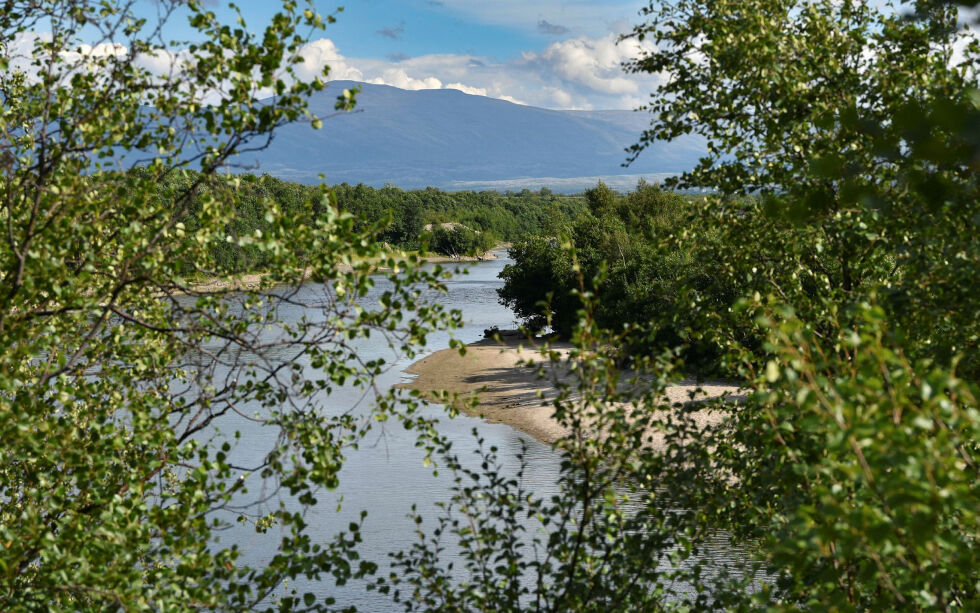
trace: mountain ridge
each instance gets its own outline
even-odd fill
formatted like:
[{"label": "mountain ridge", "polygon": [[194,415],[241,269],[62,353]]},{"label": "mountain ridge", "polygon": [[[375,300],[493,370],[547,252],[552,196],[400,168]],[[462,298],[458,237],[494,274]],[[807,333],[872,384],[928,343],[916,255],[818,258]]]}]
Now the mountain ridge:
[{"label": "mountain ridge", "polygon": [[[379,186],[389,182],[402,188],[437,187],[445,189],[506,189],[509,184],[522,187],[547,187],[561,191],[577,191],[601,178],[613,184],[645,178],[656,181],[692,168],[705,151],[700,139],[689,136],[650,148],[629,168],[621,167],[627,156],[625,149],[637,140],[648,122],[645,115],[628,111],[565,111],[526,106],[454,90],[403,90],[391,86],[334,81],[310,99],[310,112],[324,118],[322,130],[314,131],[307,123],[283,126],[267,149],[239,156],[234,163],[249,170],[307,183],[323,180],[329,183],[362,183]],[[356,112],[336,114],[333,107],[337,96],[344,88],[361,87]]]}]

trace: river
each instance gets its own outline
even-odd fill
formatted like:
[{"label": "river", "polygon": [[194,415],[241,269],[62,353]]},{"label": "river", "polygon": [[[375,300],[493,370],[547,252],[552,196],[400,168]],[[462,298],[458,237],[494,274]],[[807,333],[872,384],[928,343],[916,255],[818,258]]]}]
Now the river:
[{"label": "river", "polygon": [[[424,452],[416,446],[416,435],[389,421],[383,428],[376,428],[358,448],[349,452],[340,474],[340,486],[334,491],[322,491],[306,519],[313,542],[328,542],[367,510],[362,529],[363,542],[359,547],[361,558],[379,564],[379,576],[388,576],[388,552],[409,549],[416,540],[415,525],[409,515],[414,503],[425,518],[437,518],[436,503],[450,499],[452,480],[446,470],[434,477],[432,466],[426,465]],[[517,454],[523,449],[527,465],[523,480],[538,496],[547,497],[556,492],[561,457],[548,446],[510,427],[467,416],[449,418],[441,407],[431,406],[424,410],[428,416],[440,416],[439,431],[452,440],[455,453],[461,458],[473,458],[477,445],[474,428],[486,447],[497,446],[505,470],[515,474],[518,466]],[[502,284],[497,275],[509,261],[502,252],[498,259],[466,264],[469,273],[456,273],[446,283],[449,292],[438,300],[448,308],[461,310],[465,324],[451,335],[467,344],[482,338],[483,330],[492,326],[507,328],[515,326],[513,313],[498,303],[496,290]],[[389,596],[366,590],[363,581],[338,586],[329,578],[318,583],[308,582],[284,587],[313,591],[320,598],[333,597],[339,606],[355,606],[362,611],[379,612],[403,610]],[[441,331],[430,336],[426,348],[413,360],[396,356],[379,336],[359,343],[358,352],[365,359],[384,357],[395,362],[375,383],[384,390],[411,377],[403,372],[410,362],[448,346],[451,334]],[[257,535],[251,527],[234,527],[222,536],[222,545],[235,544],[243,551],[243,562],[260,564],[272,554],[270,547],[277,536],[274,529],[267,535]],[[251,449],[267,450],[275,433],[246,420],[232,420],[221,427],[225,433],[241,430],[237,451],[247,459]],[[332,409],[369,412],[371,399],[362,390],[346,387],[335,391],[329,400]],[[707,554],[725,561],[733,555],[722,534]],[[363,300],[365,305],[375,302],[388,285],[385,279],[378,276],[375,287]],[[311,297],[323,289],[312,284],[307,289]],[[264,506],[267,513],[280,498],[276,497]],[[290,318],[288,309],[280,311],[279,318]]]},{"label": "river", "polygon": [[[414,521],[408,516],[414,503],[425,516],[436,518],[436,503],[449,499],[452,480],[447,470],[434,477],[433,467],[425,462],[425,452],[416,446],[416,435],[391,420],[373,430],[357,449],[349,452],[340,474],[340,485],[335,491],[320,491],[317,504],[306,517],[312,542],[329,542],[352,521],[358,520],[362,509],[368,513],[362,527],[361,557],[379,564],[379,574],[387,575],[388,552],[409,549],[416,539]],[[499,258],[466,264],[467,273],[458,272],[445,282],[449,292],[438,299],[445,307],[462,311],[464,325],[451,332],[434,332],[414,360],[394,353],[380,335],[358,342],[358,355],[365,360],[383,357],[393,363],[375,382],[383,390],[412,377],[403,372],[412,361],[449,346],[451,336],[465,343],[480,340],[486,327],[515,327],[513,312],[499,304],[495,290],[503,284],[497,276],[509,261],[502,251]],[[510,427],[463,415],[450,419],[441,406],[429,406],[422,414],[440,418],[439,431],[453,442],[453,450],[462,458],[472,457],[477,445],[473,432],[475,428],[487,447],[496,446],[506,469],[516,473],[518,464],[515,456],[523,447],[528,465],[524,479],[539,494],[554,492],[561,461],[551,448]],[[340,588],[330,580],[293,586],[336,599],[338,605],[355,605],[359,610],[377,612],[401,610],[388,596],[365,590],[364,583],[354,582]],[[230,418],[221,425],[223,433],[242,432],[235,449],[237,459],[247,464],[257,459],[251,451],[268,450],[276,431],[243,419]],[[243,552],[243,562],[260,563],[269,556],[270,536],[275,536],[274,528],[269,535],[256,535],[250,527],[234,527],[220,537],[223,545],[236,544]],[[332,392],[328,406],[338,411],[353,407],[355,411],[368,413],[372,399],[355,387],[343,387]],[[390,284],[379,275],[373,289],[362,299],[364,305],[374,304]],[[312,284],[300,290],[310,299],[323,289]],[[278,496],[264,505],[264,513],[273,510]],[[279,318],[288,320],[291,311],[287,308],[278,311]]]}]

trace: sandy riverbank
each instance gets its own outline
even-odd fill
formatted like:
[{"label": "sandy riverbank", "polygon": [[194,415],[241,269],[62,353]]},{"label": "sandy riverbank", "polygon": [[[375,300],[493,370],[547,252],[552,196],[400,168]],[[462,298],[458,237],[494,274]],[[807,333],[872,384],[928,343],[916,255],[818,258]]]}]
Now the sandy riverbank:
[{"label": "sandy riverbank", "polygon": [[[556,396],[556,383],[568,379],[568,374],[562,366],[545,361],[526,339],[506,338],[500,341],[485,339],[467,346],[466,354],[461,356],[457,349],[445,349],[416,362],[406,369],[406,373],[417,375],[415,379],[398,387],[417,390],[427,399],[438,402],[440,390],[462,397],[476,396],[479,403],[474,413],[493,423],[505,423],[549,445],[569,432],[552,415],[552,407],[548,401]],[[668,387],[665,400],[671,403],[689,403],[692,394],[700,387],[699,399],[738,394],[739,388],[726,382],[703,382],[699,385],[693,380],[686,380]],[[701,410],[690,415],[700,425],[716,424],[722,417],[716,412]],[[567,345],[552,345],[564,357],[571,348]],[[662,446],[662,438],[652,433],[651,445]],[[520,365],[521,361],[535,361],[536,366]]]},{"label": "sandy riverbank", "polygon": [[[263,273],[240,274],[232,279],[212,279],[191,284],[190,291],[197,293],[211,293],[242,290],[250,290],[259,288],[267,274]],[[500,256],[494,252],[506,249],[509,244],[502,244],[480,256],[464,256],[454,257],[435,254],[429,254],[420,258],[423,263],[436,263],[440,264],[459,263],[465,263],[496,259]],[[349,264],[339,267],[340,272],[348,272],[353,269]],[[386,267],[378,266],[373,269],[379,273],[390,269]],[[304,280],[310,278],[310,272],[308,269],[304,275]]]}]

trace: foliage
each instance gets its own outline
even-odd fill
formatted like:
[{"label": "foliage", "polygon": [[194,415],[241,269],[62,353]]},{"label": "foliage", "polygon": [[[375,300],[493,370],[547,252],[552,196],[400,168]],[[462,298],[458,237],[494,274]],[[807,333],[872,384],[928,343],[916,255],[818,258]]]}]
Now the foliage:
[{"label": "foliage", "polygon": [[[980,600],[976,582],[978,485],[976,440],[980,430],[976,386],[959,378],[953,371],[928,361],[912,363],[891,339],[884,309],[860,304],[836,338],[844,355],[823,352],[814,331],[784,306],[773,307],[761,324],[769,329],[773,359],[754,373],[753,388],[757,390],[746,407],[734,413],[730,428],[705,437],[695,446],[710,471],[698,479],[714,486],[685,492],[687,502],[705,510],[705,521],[737,531],[739,537],[756,543],[773,574],[772,586],[755,597],[760,603],[862,610],[973,610]],[[737,475],[736,480],[718,479],[723,475]]]},{"label": "foliage", "polygon": [[[906,326],[903,333],[919,336],[914,347],[947,359],[978,336],[972,324],[947,314],[918,275],[905,275],[921,249],[950,252],[943,237],[927,246],[909,229],[934,227],[937,218],[955,228],[950,217],[917,200],[925,181],[935,184],[928,196],[937,206],[953,193],[969,194],[975,183],[953,136],[963,126],[937,125],[926,147],[911,147],[919,138],[914,121],[930,107],[948,116],[970,108],[970,64],[950,66],[956,35],[956,9],[941,4],[923,5],[916,20],[860,2],[803,2],[774,0],[741,5],[672,1],[645,11],[652,21],[635,29],[634,36],[652,41],[657,49],[633,61],[631,70],[656,73],[669,67],[675,75],[647,105],[653,122],[633,151],[638,154],[651,139],[672,137],[693,131],[707,138],[709,154],[698,167],[678,180],[678,186],[700,186],[736,194],[758,193],[762,201],[735,208],[717,199],[706,202],[690,236],[682,237],[676,249],[693,242],[702,253],[697,257],[722,264],[718,275],[747,294],[776,292],[808,321],[820,327],[824,307],[849,305],[870,290],[892,285],[894,323],[925,316],[906,311],[913,304],[928,305],[939,326]],[[699,329],[741,331],[752,324],[751,313],[733,321],[710,300],[702,309],[693,295]],[[741,339],[730,335],[716,340],[728,346],[738,345]],[[756,70],[747,70],[741,58],[751,52]],[[722,232],[721,241],[697,232]]]},{"label": "foliage", "polygon": [[[665,251],[661,245],[674,232],[690,228],[692,199],[641,181],[634,192],[621,196],[601,184],[585,193],[590,211],[577,217],[568,227],[567,244],[552,238],[530,237],[514,244],[508,253],[515,261],[500,274],[505,284],[498,292],[502,303],[512,308],[530,329],[540,329],[548,325],[561,337],[570,339],[584,305],[579,295],[587,289],[581,278],[596,282],[596,319],[599,325],[612,330],[620,330],[640,322],[661,321],[661,325],[626,339],[621,347],[626,353],[634,354],[679,343],[687,322],[680,317],[686,301],[678,288],[693,285],[703,288],[704,280],[714,278],[700,262],[678,251]],[[710,369],[715,356],[709,348],[695,342],[686,353],[691,369]],[[718,295],[722,290],[714,289],[710,294]]]},{"label": "foliage", "polygon": [[[406,353],[446,313],[419,300],[421,287],[439,287],[438,273],[420,273],[377,250],[377,227],[359,231],[329,192],[302,190],[275,180],[216,177],[216,169],[238,151],[262,145],[280,124],[303,120],[319,128],[320,120],[306,114],[306,96],[323,88],[323,81],[299,82],[291,71],[302,43],[333,19],[291,0],[263,31],[223,24],[199,2],[163,1],[154,4],[162,20],[187,17],[197,39],[178,55],[162,43],[164,24],[145,22],[127,2],[6,1],[0,15],[0,168],[0,227],[0,434],[5,448],[0,473],[0,606],[5,610],[325,610],[332,604],[296,591],[294,578],[343,582],[374,570],[356,554],[359,524],[325,542],[312,542],[304,516],[322,488],[335,488],[345,449],[356,444],[375,420],[413,410],[383,393],[368,418],[324,407],[332,388],[346,383],[368,387],[385,363],[359,359],[356,339],[378,332]],[[245,292],[195,287],[187,280],[199,272],[227,274],[257,266],[269,271],[260,288]],[[402,271],[378,305],[358,301],[375,283],[364,260],[370,256]],[[250,565],[239,548],[218,541],[218,533],[242,521],[267,556]],[[247,410],[274,435],[245,445],[259,460],[245,465],[234,432]],[[174,60],[169,70],[151,72],[149,58]],[[285,323],[277,316],[285,306],[304,315]],[[306,274],[319,284],[319,292],[299,288]],[[351,107],[353,92],[344,92],[337,109]]]},{"label": "foliage", "polygon": [[353,214],[360,224],[367,226],[386,222],[390,224],[381,234],[384,241],[407,248],[419,247],[425,224],[436,226],[445,223],[460,224],[501,241],[514,241],[528,234],[539,234],[560,226],[586,208],[582,196],[559,196],[546,189],[535,193],[528,190],[517,192],[447,192],[434,188],[406,191],[391,185],[378,189],[360,184],[355,186],[343,184],[334,187],[341,208]]},{"label": "foliage", "polygon": [[488,233],[483,233],[475,231],[460,224],[447,227],[440,225],[432,229],[429,245],[434,252],[455,257],[463,255],[481,255],[496,245],[496,240]]},{"label": "foliage", "polygon": [[587,203],[592,214],[596,216],[600,216],[614,207],[617,194],[600,180],[595,187],[586,190],[585,195]]},{"label": "foliage", "polygon": [[524,326],[533,331],[538,331],[549,325],[560,334],[570,330],[577,319],[577,312],[580,305],[573,293],[575,278],[572,261],[567,251],[561,248],[557,240],[535,236],[517,242],[508,251],[508,256],[514,260],[514,264],[508,264],[500,274],[505,286],[497,290],[502,303],[512,309],[517,317],[522,319]]}]

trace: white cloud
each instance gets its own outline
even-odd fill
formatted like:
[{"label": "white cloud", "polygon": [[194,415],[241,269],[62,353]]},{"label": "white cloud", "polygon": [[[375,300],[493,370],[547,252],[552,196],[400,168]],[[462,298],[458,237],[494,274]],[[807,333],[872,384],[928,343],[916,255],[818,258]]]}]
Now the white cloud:
[{"label": "white cloud", "polygon": [[501,95],[496,97],[499,99],[520,105],[525,106],[528,104],[526,102],[519,100],[508,95]]},{"label": "white cloud", "polygon": [[488,94],[486,88],[473,87],[460,83],[451,83],[446,85],[446,89],[453,89],[461,91],[466,94],[482,96],[487,96]]},{"label": "white cloud", "polygon": [[[389,85],[405,89],[455,89],[473,95],[487,96],[519,104],[561,109],[634,108],[638,100],[655,87],[658,78],[645,75],[628,75],[622,72],[620,64],[638,50],[634,41],[618,43],[616,34],[607,34],[596,38],[581,36],[551,43],[541,50],[525,52],[518,57],[502,61],[494,58],[462,54],[433,54],[394,61],[374,58],[353,58],[343,55],[334,42],[326,38],[311,41],[300,49],[299,54],[303,61],[293,66],[296,79],[312,80],[322,75],[324,67],[329,66],[328,80],[348,80]],[[164,79],[175,76],[194,60],[186,50],[159,50],[136,57],[135,64]],[[75,53],[83,66],[91,59],[123,55],[128,51],[122,45],[98,45],[81,48]],[[21,63],[29,61],[34,43],[44,35],[23,34],[6,46],[8,55],[19,54]],[[223,97],[219,89],[198,94],[204,103],[212,103]],[[265,88],[258,95],[271,95],[271,89]]]},{"label": "white cloud", "polygon": [[[129,51],[126,46],[116,43],[100,43],[95,45],[83,44],[59,47],[56,51],[58,60],[52,68],[54,76],[63,87],[69,87],[73,77],[78,74],[92,74],[98,76],[106,74],[106,67],[128,56]],[[41,69],[41,62],[46,63],[50,51],[49,47],[40,50],[39,46],[49,44],[54,40],[50,32],[36,32],[24,31],[16,33],[11,40],[5,43],[0,43],[0,53],[8,63],[8,70],[24,74],[29,79],[36,79]]]},{"label": "white cloud", "polygon": [[324,66],[330,66],[329,78],[360,81],[365,80],[362,72],[348,63],[347,59],[340,54],[335,44],[329,39],[322,38],[304,45],[298,55],[304,59],[303,63],[297,65],[294,69],[297,77],[302,80],[310,81],[322,74]]},{"label": "white cloud", "polygon": [[980,58],[975,55],[971,56],[969,52],[970,46],[980,41],[980,5],[973,8],[962,8],[959,13],[960,23],[963,28],[960,36],[953,44],[951,61],[953,65],[963,65],[967,66],[974,79],[980,78],[979,70]]},{"label": "white cloud", "polygon": [[154,74],[159,75],[163,75],[168,74],[175,70],[183,63],[183,59],[177,54],[169,51],[157,50],[155,52],[149,53],[142,53],[136,58],[135,62],[137,66]]},{"label": "white cloud", "polygon": [[570,108],[573,104],[573,98],[569,93],[559,88],[548,88],[550,91],[550,96],[559,108]]},{"label": "white cloud", "polygon": [[633,108],[659,83],[659,76],[630,75],[623,72],[621,64],[639,53],[642,48],[634,39],[618,43],[618,34],[608,33],[597,38],[581,36],[552,43],[542,50],[525,52],[518,57],[503,61],[487,57],[462,54],[434,54],[409,58],[400,58],[396,61],[373,58],[351,58],[343,56],[328,38],[312,42],[301,53],[306,59],[301,76],[314,76],[326,64],[331,66],[330,78],[355,80],[407,89],[456,89],[469,94],[486,96],[521,104],[560,109]]},{"label": "white cloud", "polygon": [[9,65],[9,71],[32,73],[31,62],[32,53],[36,44],[43,41],[51,41],[51,33],[39,34],[32,32],[20,32],[14,36],[12,40],[5,43],[0,43],[0,53]]},{"label": "white cloud", "polygon": [[420,78],[414,78],[408,75],[405,69],[399,68],[391,68],[383,71],[380,77],[371,78],[366,81],[370,83],[389,85],[399,88],[409,90],[436,89],[442,89],[442,80],[432,76],[427,76]]},{"label": "white cloud", "polygon": [[642,47],[632,39],[619,43],[617,35],[611,33],[595,40],[584,36],[551,43],[542,53],[526,52],[522,54],[525,61],[531,64],[540,64],[545,71],[552,71],[566,81],[578,84],[599,92],[605,92],[613,94],[636,94],[640,88],[640,80],[628,77],[622,70],[622,63],[638,55]]}]

